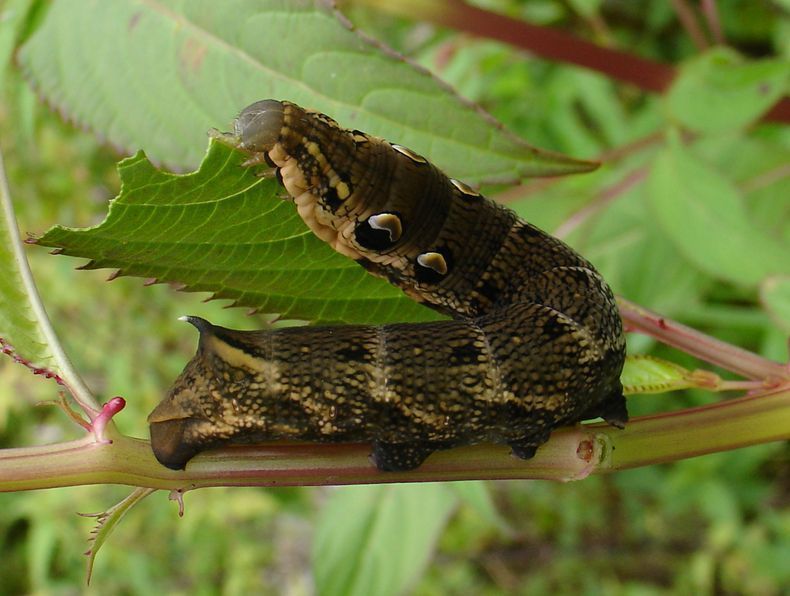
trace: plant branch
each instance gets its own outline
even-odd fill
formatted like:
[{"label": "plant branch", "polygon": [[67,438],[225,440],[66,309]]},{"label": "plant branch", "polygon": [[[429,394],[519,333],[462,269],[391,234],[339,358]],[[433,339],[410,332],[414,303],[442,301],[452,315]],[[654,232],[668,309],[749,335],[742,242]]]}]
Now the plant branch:
[{"label": "plant branch", "polygon": [[[462,0],[444,0],[432,2],[419,2],[415,0],[364,0],[360,2],[372,6],[379,10],[410,19],[419,19],[482,37],[498,40],[528,51],[547,59],[581,66],[601,73],[615,80],[632,84],[645,91],[661,93],[667,90],[676,74],[673,66],[615,49],[603,47],[556,29],[535,25],[469,5]],[[790,122],[790,99],[784,96],[763,116],[763,120],[782,122]]]},{"label": "plant branch", "polygon": [[110,443],[97,443],[89,436],[76,441],[47,446],[0,451],[0,491],[16,491],[90,484],[118,484],[182,491],[214,486],[261,486],[330,485],[482,479],[526,479],[579,480],[591,474],[660,463],[757,444],[790,439],[790,386],[780,390],[723,401],[697,408],[633,419],[622,431],[603,424],[585,425],[557,430],[532,460],[523,461],[509,455],[509,448],[501,445],[480,445],[435,453],[417,470],[398,473],[380,473],[369,461],[370,446],[361,444],[325,445],[291,443],[233,447],[206,452],[194,458],[183,472],[168,470],[155,461],[148,441],[118,436]]},{"label": "plant branch", "polygon": [[721,25],[717,7],[716,0],[701,0],[701,10],[706,19],[709,30],[716,44],[723,45],[726,43]]},{"label": "plant branch", "polygon": [[622,318],[629,330],[643,332],[668,345],[675,347],[712,364],[717,365],[750,379],[762,380],[768,383],[778,383],[790,379],[790,367],[764,358],[758,355],[728,343],[719,340],[645,309],[621,297],[617,298]]},{"label": "plant branch", "polygon": [[696,16],[686,0],[670,0],[673,8],[679,20],[693,42],[698,49],[703,50],[709,47],[709,43],[704,34],[697,21]]},{"label": "plant branch", "polygon": [[592,200],[586,203],[583,207],[572,214],[552,232],[557,238],[564,239],[590,218],[602,210],[618,197],[643,181],[649,172],[646,166],[632,171],[614,184],[596,193]]},{"label": "plant branch", "polygon": [[763,393],[715,403],[706,406],[657,415],[638,418],[621,431],[609,428],[598,428],[600,432],[610,439],[614,448],[611,457],[598,471],[613,471],[667,462],[774,441],[790,440],[790,384],[785,383],[784,388],[772,393]]}]

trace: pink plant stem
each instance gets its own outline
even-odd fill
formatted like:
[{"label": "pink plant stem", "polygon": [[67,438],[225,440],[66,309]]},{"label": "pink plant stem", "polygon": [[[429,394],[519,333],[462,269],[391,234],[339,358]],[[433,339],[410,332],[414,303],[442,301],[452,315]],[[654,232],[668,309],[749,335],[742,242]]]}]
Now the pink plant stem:
[{"label": "pink plant stem", "polygon": [[708,28],[717,45],[723,45],[726,43],[721,26],[717,8],[716,0],[701,0],[701,8],[702,12],[705,16],[708,26]]},{"label": "pink plant stem", "polygon": [[630,172],[623,178],[613,185],[604,189],[600,192],[589,202],[569,217],[554,230],[554,235],[562,239],[566,237],[590,218],[602,210],[610,203],[622,194],[626,192],[644,180],[648,172],[648,168],[644,167]]},{"label": "pink plant stem", "polygon": [[[548,59],[578,65],[604,74],[613,79],[632,84],[643,90],[661,93],[668,88],[675,76],[675,70],[672,66],[615,49],[602,47],[567,33],[547,27],[538,26],[466,4],[461,0],[440,0],[422,3],[400,0],[363,0],[380,10],[412,19],[419,19],[479,36],[502,41]],[[764,115],[763,120],[782,122],[790,122],[790,99],[783,97]]]},{"label": "pink plant stem", "polygon": [[666,89],[674,77],[674,71],[671,66],[614,49],[603,47],[558,30],[535,25],[501,15],[469,5],[460,0],[445,0],[446,10],[432,12],[442,24],[480,36],[495,38],[548,59],[574,64],[602,72],[615,79],[633,84],[642,89],[660,93]]},{"label": "pink plant stem", "polygon": [[693,42],[698,49],[703,50],[709,46],[708,42],[703,32],[698,23],[693,10],[685,0],[671,0],[671,3],[677,15],[679,20]]},{"label": "pink plant stem", "polygon": [[679,349],[710,363],[717,365],[750,379],[761,380],[778,384],[790,380],[790,370],[787,366],[767,359],[748,351],[709,336],[643,308],[619,296],[618,302],[623,320],[629,330],[639,331],[651,336],[666,344]]}]

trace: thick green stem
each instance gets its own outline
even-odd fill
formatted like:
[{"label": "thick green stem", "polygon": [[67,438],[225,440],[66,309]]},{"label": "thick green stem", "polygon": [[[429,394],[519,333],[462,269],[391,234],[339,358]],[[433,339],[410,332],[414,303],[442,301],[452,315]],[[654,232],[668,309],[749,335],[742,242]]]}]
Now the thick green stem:
[{"label": "thick green stem", "polygon": [[634,419],[623,431],[597,424],[558,430],[531,461],[523,461],[509,455],[506,446],[485,445],[456,449],[435,454],[418,470],[401,473],[380,473],[369,462],[370,447],[366,445],[277,444],[228,448],[201,454],[189,463],[186,471],[170,471],[154,460],[148,441],[112,435],[113,443],[97,443],[90,434],[80,440],[54,445],[0,451],[0,491],[14,491],[91,484],[118,484],[183,491],[212,486],[338,485],[349,484],[477,479],[534,479],[573,480],[600,473],[670,461],[757,444],[790,439],[790,389],[786,385],[782,390],[719,402],[703,407]]}]

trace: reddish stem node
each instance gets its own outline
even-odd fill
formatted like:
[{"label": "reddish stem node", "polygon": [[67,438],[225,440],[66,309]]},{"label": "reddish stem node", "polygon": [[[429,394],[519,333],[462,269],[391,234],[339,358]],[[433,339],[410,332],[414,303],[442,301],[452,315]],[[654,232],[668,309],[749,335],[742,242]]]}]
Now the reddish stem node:
[{"label": "reddish stem node", "polygon": [[169,494],[168,499],[177,502],[178,506],[178,514],[180,518],[184,516],[185,507],[183,498],[184,496],[184,491],[181,489],[173,489]]},{"label": "reddish stem node", "polygon": [[107,424],[111,421],[113,417],[125,407],[126,403],[122,397],[116,396],[111,399],[102,406],[102,410],[92,422],[91,429],[98,443],[105,444],[113,443],[110,439],[105,438],[104,434]]}]

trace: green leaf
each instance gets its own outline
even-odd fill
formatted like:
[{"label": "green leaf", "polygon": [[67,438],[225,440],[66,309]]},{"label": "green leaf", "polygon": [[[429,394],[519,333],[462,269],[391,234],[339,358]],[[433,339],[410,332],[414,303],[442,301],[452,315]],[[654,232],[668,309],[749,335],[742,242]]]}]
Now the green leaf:
[{"label": "green leaf", "polygon": [[790,247],[780,239],[772,237],[751,223],[740,193],[726,178],[701,161],[675,139],[658,156],[654,163],[648,185],[649,198],[657,223],[684,256],[700,269],[719,278],[751,286],[755,285],[768,275],[780,273],[790,273]]},{"label": "green leaf", "polygon": [[513,535],[514,532],[508,522],[500,513],[497,509],[492,497],[489,483],[484,481],[465,481],[449,483],[446,486],[456,493],[458,497],[463,503],[471,508],[484,520],[492,527],[496,528],[505,535]]},{"label": "green leaf", "polygon": [[0,277],[0,345],[12,350],[16,355],[29,362],[32,367],[44,367],[55,372],[59,372],[40,323],[39,315],[41,306],[32,279],[19,235],[1,157],[0,158],[0,269],[3,273]]},{"label": "green leaf", "polygon": [[131,0],[105,1],[61,0],[51,6],[45,22],[19,53],[19,60],[31,81],[48,102],[72,119],[124,148],[143,148],[154,161],[191,169],[199,162],[206,130],[212,126],[223,130],[238,111],[254,101],[266,98],[286,99],[325,112],[346,126],[389,138],[422,153],[451,174],[472,183],[490,179],[513,181],[526,176],[590,170],[594,165],[539,151],[507,132],[478,109],[464,101],[434,77],[359,34],[322,2],[279,0],[238,1],[230,4],[208,0],[164,0],[154,3]]},{"label": "green leaf", "polygon": [[693,387],[700,385],[699,380],[694,377],[694,373],[675,363],[651,356],[638,355],[627,357],[621,379],[625,394],[630,395],[646,393],[660,393]]},{"label": "green leaf", "polygon": [[790,276],[777,276],[766,279],[761,285],[760,290],[760,298],[763,305],[783,331],[790,334]]},{"label": "green leaf", "polygon": [[88,558],[87,574],[87,583],[90,583],[95,559],[101,547],[115,528],[129,511],[142,500],[157,489],[138,487],[124,499],[104,512],[88,514],[78,514],[84,517],[94,517],[97,521],[89,539],[90,549],[85,553]]},{"label": "green leaf", "polygon": [[401,594],[417,580],[430,557],[436,542],[457,502],[452,492],[445,486],[438,484],[403,484],[354,487],[335,490],[329,502],[323,508],[314,539],[312,559],[317,592],[325,596],[366,596],[370,594],[381,596]]},{"label": "green leaf", "polygon": [[688,128],[705,133],[712,133],[740,128],[756,120],[787,92],[787,86],[790,75],[790,66],[786,60],[780,59],[745,62],[734,51],[718,46],[686,63],[666,96],[667,105],[671,115]]},{"label": "green leaf", "polygon": [[240,167],[246,156],[213,140],[199,170],[184,177],[156,170],[141,152],[119,164],[122,191],[111,203],[107,217],[98,227],[74,229],[56,226],[39,239],[40,244],[60,249],[63,254],[92,259],[84,268],[119,268],[122,274],[181,284],[189,291],[213,291],[213,297],[233,299],[234,304],[286,317],[322,322],[358,323],[433,320],[439,315],[405,297],[400,290],[366,273],[358,264],[338,254],[311,233],[299,217],[292,203],[277,197],[283,192],[276,182],[259,177],[249,168]]}]

